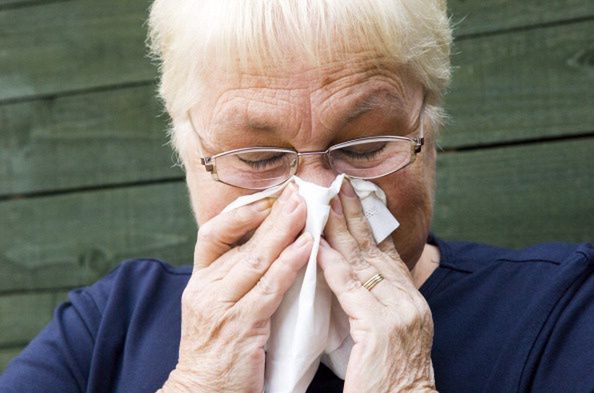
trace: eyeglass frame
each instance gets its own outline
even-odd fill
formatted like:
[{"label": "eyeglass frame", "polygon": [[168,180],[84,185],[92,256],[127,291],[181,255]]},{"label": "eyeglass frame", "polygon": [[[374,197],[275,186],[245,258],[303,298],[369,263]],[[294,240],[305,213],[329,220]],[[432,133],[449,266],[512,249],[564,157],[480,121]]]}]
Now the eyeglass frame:
[{"label": "eyeglass frame", "polygon": [[[296,174],[302,156],[309,156],[322,155],[330,168],[334,169],[328,157],[330,152],[352,144],[359,141],[388,139],[394,141],[398,140],[411,142],[411,146],[413,153],[409,162],[405,165],[393,171],[378,176],[368,177],[345,175],[350,178],[369,180],[378,178],[392,174],[405,168],[415,162],[417,154],[420,153],[425,142],[424,134],[424,130],[422,118],[425,105],[425,96],[423,100],[416,123],[415,124],[413,133],[420,128],[420,136],[414,137],[387,135],[381,135],[358,138],[336,144],[329,147],[325,150],[313,151],[297,151],[296,149],[275,147],[271,146],[256,146],[234,149],[219,153],[212,156],[206,156],[198,149],[201,156],[200,162],[211,175],[214,180],[230,186],[244,189],[257,190],[262,190],[270,187],[260,188],[252,188],[234,185],[226,182],[220,179],[216,170],[216,158],[248,151],[261,150],[272,152],[296,154],[297,158],[296,165],[291,166],[291,171],[285,180],[271,187],[279,186],[290,180],[292,176]],[[190,109],[186,112],[190,121],[190,126],[199,139],[200,137],[194,126],[192,119]]]}]

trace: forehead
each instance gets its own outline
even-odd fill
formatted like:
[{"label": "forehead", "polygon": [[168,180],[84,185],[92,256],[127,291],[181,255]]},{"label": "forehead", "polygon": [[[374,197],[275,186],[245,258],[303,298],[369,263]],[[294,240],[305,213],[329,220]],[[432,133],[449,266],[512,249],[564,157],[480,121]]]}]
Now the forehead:
[{"label": "forehead", "polygon": [[268,66],[251,69],[213,69],[205,73],[206,77],[203,81],[204,89],[204,98],[207,100],[234,90],[252,89],[273,90],[275,94],[292,91],[303,90],[310,94],[317,91],[324,91],[331,92],[349,85],[360,83],[375,77],[393,85],[394,89],[401,90],[408,84],[414,83],[412,76],[404,67],[382,61],[376,57],[369,57],[358,55],[354,55],[352,60],[328,62],[318,65],[312,65],[296,61],[292,63],[284,63],[281,67]]},{"label": "forehead", "polygon": [[298,63],[280,68],[269,67],[263,71],[213,71],[205,81],[202,98],[198,104],[192,107],[191,114],[198,132],[206,144],[215,139],[219,141],[226,137],[235,138],[239,136],[226,131],[231,129],[241,131],[241,137],[260,131],[274,131],[277,127],[286,130],[300,130],[307,134],[303,122],[309,122],[313,128],[322,123],[326,128],[335,128],[343,125],[363,113],[378,109],[384,112],[389,109],[390,115],[403,117],[412,110],[421,95],[422,88],[403,67],[379,62],[377,58],[368,59],[354,56],[353,60],[323,64],[318,66],[308,66]]}]

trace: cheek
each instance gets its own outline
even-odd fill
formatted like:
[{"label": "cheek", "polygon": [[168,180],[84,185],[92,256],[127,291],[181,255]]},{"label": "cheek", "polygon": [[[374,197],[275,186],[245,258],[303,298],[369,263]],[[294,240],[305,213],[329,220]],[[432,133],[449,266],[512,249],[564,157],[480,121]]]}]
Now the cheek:
[{"label": "cheek", "polygon": [[414,223],[412,219],[420,220],[428,222],[428,218],[431,216],[432,206],[431,189],[427,183],[420,178],[411,175],[411,173],[404,172],[397,175],[389,185],[384,186],[380,185],[387,195],[387,203],[390,210],[401,222],[401,227],[404,231],[411,229]]},{"label": "cheek", "polygon": [[213,180],[210,174],[204,170],[197,169],[195,170],[188,170],[186,174],[186,179],[192,207],[196,221],[200,225],[209,220],[220,213],[227,205],[240,196],[248,194],[245,190],[238,189]]},{"label": "cheek", "polygon": [[400,227],[394,232],[393,236],[398,252],[411,269],[420,256],[426,241],[431,222],[432,208],[432,179],[429,173],[424,173],[416,167],[410,167],[377,183],[386,192],[389,210],[394,214],[400,223]]}]

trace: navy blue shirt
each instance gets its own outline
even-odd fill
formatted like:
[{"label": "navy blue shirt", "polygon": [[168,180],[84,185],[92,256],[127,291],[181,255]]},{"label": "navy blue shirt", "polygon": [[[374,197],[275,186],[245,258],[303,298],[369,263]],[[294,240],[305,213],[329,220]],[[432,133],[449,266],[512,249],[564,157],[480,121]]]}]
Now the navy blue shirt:
[{"label": "navy blue shirt", "polygon": [[[431,307],[435,328],[432,356],[437,388],[441,393],[486,392],[594,392],[594,249],[591,245],[545,244],[521,250],[511,250],[464,242],[446,242],[431,238],[441,251],[440,265],[420,289]],[[71,291],[68,302],[58,307],[53,320],[8,367],[0,378],[0,393],[42,392],[46,393],[105,392],[147,393],[160,388],[177,362],[180,329],[180,296],[191,274],[191,268],[175,268],[156,260],[127,260],[104,278],[88,288]],[[308,392],[341,392],[343,382],[321,365]]]}]

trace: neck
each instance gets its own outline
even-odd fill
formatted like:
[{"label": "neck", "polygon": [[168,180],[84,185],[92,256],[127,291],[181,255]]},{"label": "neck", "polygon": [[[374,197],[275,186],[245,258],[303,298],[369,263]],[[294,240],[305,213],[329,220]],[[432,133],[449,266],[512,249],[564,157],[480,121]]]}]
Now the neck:
[{"label": "neck", "polygon": [[439,250],[435,245],[425,244],[422,254],[418,261],[411,271],[414,283],[417,289],[421,287],[423,284],[435,270],[439,266],[440,256]]}]

